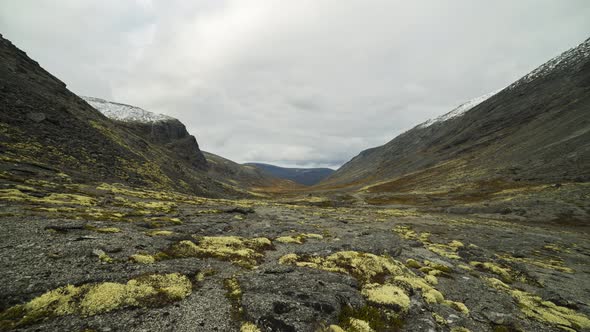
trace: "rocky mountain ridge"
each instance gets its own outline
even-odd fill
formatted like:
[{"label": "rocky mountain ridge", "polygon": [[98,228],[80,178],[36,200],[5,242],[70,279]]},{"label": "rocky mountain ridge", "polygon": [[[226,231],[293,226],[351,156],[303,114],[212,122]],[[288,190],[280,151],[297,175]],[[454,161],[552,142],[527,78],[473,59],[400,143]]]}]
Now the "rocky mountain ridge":
[{"label": "rocky mountain ridge", "polygon": [[[590,39],[549,61],[521,79],[458,116],[452,117],[418,126],[400,135],[385,145],[363,151],[320,184],[318,190],[355,191],[365,196],[367,202],[382,204],[405,204],[433,207],[458,211],[505,212],[508,217],[518,218],[534,215],[541,220],[587,220],[590,208],[578,195],[585,190],[590,178],[590,121],[587,115],[590,104]],[[508,193],[519,193],[518,199],[511,201],[503,200]],[[529,211],[526,207],[536,208],[551,207],[539,213]],[[559,191],[550,191],[552,185],[558,185]]]}]

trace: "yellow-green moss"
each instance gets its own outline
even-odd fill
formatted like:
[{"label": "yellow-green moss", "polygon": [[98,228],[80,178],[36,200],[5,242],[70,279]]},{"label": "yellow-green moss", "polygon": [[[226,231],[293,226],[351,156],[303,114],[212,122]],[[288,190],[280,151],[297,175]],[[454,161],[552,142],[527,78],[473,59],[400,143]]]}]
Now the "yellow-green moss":
[{"label": "yellow-green moss", "polygon": [[410,299],[403,289],[393,285],[385,284],[387,285],[375,284],[368,284],[363,287],[361,294],[366,297],[367,300],[373,303],[384,305],[391,305],[395,307],[399,310],[403,312],[407,311],[410,305]]},{"label": "yellow-green moss", "polygon": [[464,313],[462,314],[468,315],[470,311],[464,303],[460,302],[446,300],[445,299],[444,304],[458,311]]},{"label": "yellow-green moss", "polygon": [[394,233],[395,232],[403,238],[407,240],[416,240],[417,236],[416,232],[412,230],[409,226],[397,226],[393,228]]},{"label": "yellow-green moss", "polygon": [[173,234],[173,232],[172,231],[164,230],[154,230],[152,231],[146,232],[146,235],[151,236],[169,236]]},{"label": "yellow-green moss", "polygon": [[402,264],[388,257],[375,255],[370,253],[366,253],[351,251],[340,251],[326,257],[314,256],[299,256],[292,254],[287,254],[278,260],[283,264],[291,264],[304,267],[309,267],[334,272],[347,273],[353,275],[360,281],[366,283],[375,282],[381,280],[387,275],[398,275],[403,273],[401,268],[405,268]]},{"label": "yellow-green moss", "polygon": [[170,248],[169,255],[176,257],[213,257],[223,260],[227,260],[246,268],[254,268],[264,256],[263,251],[273,248],[270,240],[266,238],[254,238],[250,239],[233,236],[221,236],[219,237],[204,237],[198,238],[198,245],[192,242],[187,240],[179,242]]},{"label": "yellow-green moss", "polygon": [[444,244],[432,244],[427,246],[428,249],[433,252],[443,257],[445,257],[451,259],[460,259],[460,256],[456,253],[457,249],[457,248]]},{"label": "yellow-green moss", "polygon": [[424,265],[433,269],[441,272],[448,273],[452,272],[452,268],[449,266],[444,264],[433,262],[428,260],[424,260]]},{"label": "yellow-green moss", "polygon": [[486,270],[497,275],[501,278],[503,282],[508,283],[512,283],[513,279],[510,272],[511,272],[509,268],[504,268],[494,263],[490,262],[483,262],[472,261],[474,262],[470,262],[470,265],[481,269]]},{"label": "yellow-green moss", "polygon": [[432,316],[436,323],[443,326],[447,324],[447,323],[446,319],[437,313],[432,313]]},{"label": "yellow-green moss", "polygon": [[394,282],[408,289],[419,290],[422,292],[422,298],[428,303],[443,303],[444,297],[441,293],[423,279],[415,276],[405,275],[399,275],[394,277]]},{"label": "yellow-green moss", "polygon": [[323,236],[319,234],[310,233],[304,234],[306,233],[303,234],[279,237],[274,240],[275,241],[283,243],[289,243],[300,244],[304,243],[307,239],[315,239],[319,240],[323,239]]},{"label": "yellow-green moss", "polygon": [[354,318],[350,318],[349,321],[349,331],[352,332],[374,332],[374,331],[370,326],[370,324],[366,321]]},{"label": "yellow-green moss", "polygon": [[94,228],[94,231],[102,233],[118,233],[122,231],[118,228],[114,227],[104,227],[102,228]]},{"label": "yellow-green moss", "polygon": [[298,236],[283,236],[275,239],[274,241],[282,243],[291,244],[302,244],[304,239],[302,237]]},{"label": "yellow-green moss", "polygon": [[550,301],[544,301],[541,297],[521,290],[513,289],[511,287],[499,280],[494,278],[484,278],[487,284],[493,288],[510,294],[517,302],[521,311],[525,316],[546,324],[566,329],[581,330],[585,330],[590,329],[590,319],[586,316],[571,309],[557,305]]},{"label": "yellow-green moss", "polygon": [[254,324],[250,322],[245,322],[241,324],[240,332],[261,332],[261,330]]},{"label": "yellow-green moss", "polygon": [[590,329],[590,319],[586,316],[571,309],[557,305],[550,301],[544,301],[541,297],[519,290],[512,290],[511,295],[518,301],[521,311],[528,317],[547,324],[560,327],[564,326],[576,330],[585,330]]},{"label": "yellow-green moss", "polygon": [[567,273],[573,273],[576,272],[572,269],[563,265],[563,261],[561,259],[557,258],[538,259],[530,257],[514,257],[508,254],[498,256],[507,261],[528,264],[536,266],[541,268],[546,269],[554,270]]},{"label": "yellow-green moss", "polygon": [[156,260],[154,256],[150,255],[138,254],[133,254],[135,255],[131,255],[130,258],[131,260],[137,263],[144,264],[151,264],[155,263]]},{"label": "yellow-green moss", "polygon": [[339,326],[337,325],[330,325],[326,331],[327,332],[347,332]]},{"label": "yellow-green moss", "polygon": [[98,256],[100,261],[106,263],[113,263],[113,260],[109,255],[105,253],[102,253]]},{"label": "yellow-green moss", "polygon": [[411,268],[415,268],[418,269],[422,267],[419,262],[411,258],[406,260],[406,266]]},{"label": "yellow-green moss", "polygon": [[125,284],[109,282],[77,286],[69,285],[52,290],[24,304],[12,307],[0,314],[0,324],[9,328],[14,328],[34,323],[43,319],[74,314],[85,316],[95,315],[124,307],[160,306],[184,298],[192,292],[192,284],[186,276],[175,273],[164,275],[149,275],[132,279]]},{"label": "yellow-green moss", "polygon": [[283,255],[283,256],[279,258],[279,263],[282,264],[289,265],[296,264],[299,259],[298,255],[293,253],[291,253],[289,254]]},{"label": "yellow-green moss", "polygon": [[433,275],[426,275],[425,277],[424,275],[424,280],[426,280],[429,284],[433,285],[437,285],[438,283],[438,279]]},{"label": "yellow-green moss", "polygon": [[451,327],[451,332],[470,332],[472,331],[464,327],[453,327],[452,329]]},{"label": "yellow-green moss", "polygon": [[73,205],[88,206],[95,205],[96,201],[92,197],[76,194],[56,193],[52,193],[44,197],[38,197],[27,194],[18,189],[0,189],[0,200],[17,201],[27,203],[43,204],[62,205]]},{"label": "yellow-green moss", "polygon": [[213,269],[204,269],[206,270],[199,271],[195,277],[195,279],[199,282],[200,282],[204,281],[206,277],[214,275],[218,272],[217,271]]}]

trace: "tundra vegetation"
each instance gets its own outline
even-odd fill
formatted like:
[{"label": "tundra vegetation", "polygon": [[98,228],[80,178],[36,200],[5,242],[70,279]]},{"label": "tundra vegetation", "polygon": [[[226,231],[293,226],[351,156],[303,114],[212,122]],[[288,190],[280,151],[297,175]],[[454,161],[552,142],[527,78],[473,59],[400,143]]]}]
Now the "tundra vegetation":
[{"label": "tundra vegetation", "polygon": [[171,191],[156,191],[117,184],[78,184],[66,181],[67,175],[46,180],[33,180],[3,170],[2,176],[7,184],[0,191],[4,232],[2,268],[0,329],[5,330],[103,330],[119,320],[130,330],[150,329],[187,330],[194,323],[206,330],[214,328],[241,331],[409,331],[426,329],[452,331],[580,331],[590,329],[588,293],[579,290],[588,288],[587,256],[590,252],[588,233],[549,224],[507,222],[477,215],[456,215],[411,209],[361,206],[317,206],[318,199],[304,196],[269,199],[209,199]]}]

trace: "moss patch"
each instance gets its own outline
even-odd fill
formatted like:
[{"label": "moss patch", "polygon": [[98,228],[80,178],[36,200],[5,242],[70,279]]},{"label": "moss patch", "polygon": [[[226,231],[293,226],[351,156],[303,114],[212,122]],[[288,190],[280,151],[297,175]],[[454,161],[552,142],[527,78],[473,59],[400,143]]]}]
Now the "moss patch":
[{"label": "moss patch", "polygon": [[363,283],[369,283],[382,282],[386,275],[398,275],[404,273],[402,268],[406,268],[401,263],[385,256],[380,256],[369,253],[365,253],[353,251],[341,251],[325,257],[315,256],[299,256],[295,254],[288,254],[280,258],[279,262],[283,264],[289,264],[298,266],[315,268],[327,271],[351,274]]},{"label": "moss patch", "polygon": [[520,290],[514,289],[496,278],[484,278],[487,284],[493,288],[510,294],[518,304],[521,311],[525,316],[545,324],[555,326],[567,330],[585,330],[590,329],[590,319],[586,316],[571,309],[557,305],[553,302],[544,300],[539,296]]},{"label": "moss patch", "polygon": [[392,306],[399,311],[405,312],[409,309],[410,303],[410,299],[403,289],[392,285],[369,284],[364,286],[361,292],[364,297],[369,301],[373,303],[383,305]]},{"label": "moss patch", "polygon": [[254,238],[250,239],[233,236],[221,236],[219,237],[204,237],[198,238],[198,243],[186,240],[173,245],[167,252],[171,257],[213,257],[218,259],[230,261],[240,266],[247,268],[254,268],[264,257],[263,252],[272,248],[272,244],[270,240],[266,238]]},{"label": "moss patch", "polygon": [[125,307],[140,307],[161,306],[184,298],[192,292],[192,284],[186,276],[176,273],[163,275],[148,275],[132,279],[125,284],[109,282],[77,286],[69,285],[52,290],[24,304],[13,306],[0,314],[0,327],[15,328],[35,323],[44,319],[74,314],[84,316],[90,316]]},{"label": "moss patch", "polygon": [[172,231],[164,230],[155,230],[147,232],[146,231],[146,235],[153,237],[156,236],[169,236],[173,234],[173,232]]},{"label": "moss patch", "polygon": [[282,243],[287,243],[302,244],[308,239],[315,239],[319,240],[323,239],[323,236],[319,234],[309,233],[305,234],[302,234],[289,236],[285,236],[279,237],[274,240],[275,241]]},{"label": "moss patch", "polygon": [[143,264],[151,264],[155,263],[156,260],[154,256],[150,255],[140,254],[135,254],[129,257],[133,262]]},{"label": "moss patch", "polygon": [[261,330],[254,324],[250,322],[245,322],[241,324],[240,332],[261,332]]}]

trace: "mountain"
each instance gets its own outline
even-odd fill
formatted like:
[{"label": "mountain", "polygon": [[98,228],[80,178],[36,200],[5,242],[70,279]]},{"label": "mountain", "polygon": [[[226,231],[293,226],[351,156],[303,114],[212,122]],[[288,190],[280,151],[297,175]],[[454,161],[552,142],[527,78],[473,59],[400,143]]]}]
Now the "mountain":
[{"label": "mountain", "polygon": [[166,115],[151,112],[136,106],[109,101],[93,97],[81,96],[86,102],[109,118],[143,138],[172,152],[180,159],[187,161],[195,168],[206,171],[208,176],[217,181],[238,190],[262,190],[275,190],[299,187],[294,183],[290,181],[277,178],[252,166],[241,165],[230,160],[214,154],[201,151],[195,137],[189,134],[184,124],[177,119]]},{"label": "mountain", "polygon": [[291,180],[281,178],[252,165],[244,164],[240,164],[209,152],[203,152],[209,164],[209,173],[213,178],[222,179],[236,185],[256,191],[275,192],[290,189],[301,189],[303,186]]},{"label": "mountain", "polygon": [[[209,196],[239,195],[243,194],[209,177],[207,173],[207,163],[194,137],[188,134],[184,126],[177,120],[166,117],[140,117],[133,122],[115,121],[106,117],[86,102],[68,90],[64,83],[46,71],[9,41],[0,35],[0,144],[0,168],[6,176],[36,178],[46,181],[50,180],[86,183],[91,182],[117,182],[129,185],[173,190]],[[124,105],[105,102],[97,99],[89,99],[89,102],[104,110],[131,110],[122,114],[138,114],[137,110]]]},{"label": "mountain", "polygon": [[120,125],[127,128],[142,137],[155,144],[161,145],[166,149],[173,151],[178,158],[187,161],[194,167],[198,169],[205,170],[208,168],[206,159],[199,147],[196,138],[188,133],[184,124],[175,118],[160,114],[150,112],[138,107],[104,100],[98,98],[81,96],[86,102],[112,120],[118,121]]},{"label": "mountain", "polygon": [[[506,88],[466,103],[443,116],[419,125],[395,138],[383,146],[365,150],[344,165],[319,185],[317,189],[356,191],[364,196],[366,202],[377,204],[407,204],[428,207],[441,207],[451,211],[467,211],[515,213],[529,216],[535,212],[518,206],[542,208],[535,218],[560,220],[585,219],[590,211],[588,204],[579,195],[587,192],[590,179],[590,66],[590,39],[548,62]],[[517,198],[510,202],[504,200],[510,194]]]},{"label": "mountain", "polygon": [[287,168],[261,163],[247,163],[244,165],[255,167],[275,177],[290,180],[303,185],[310,186],[318,183],[333,173],[334,173],[334,170],[327,168]]}]

